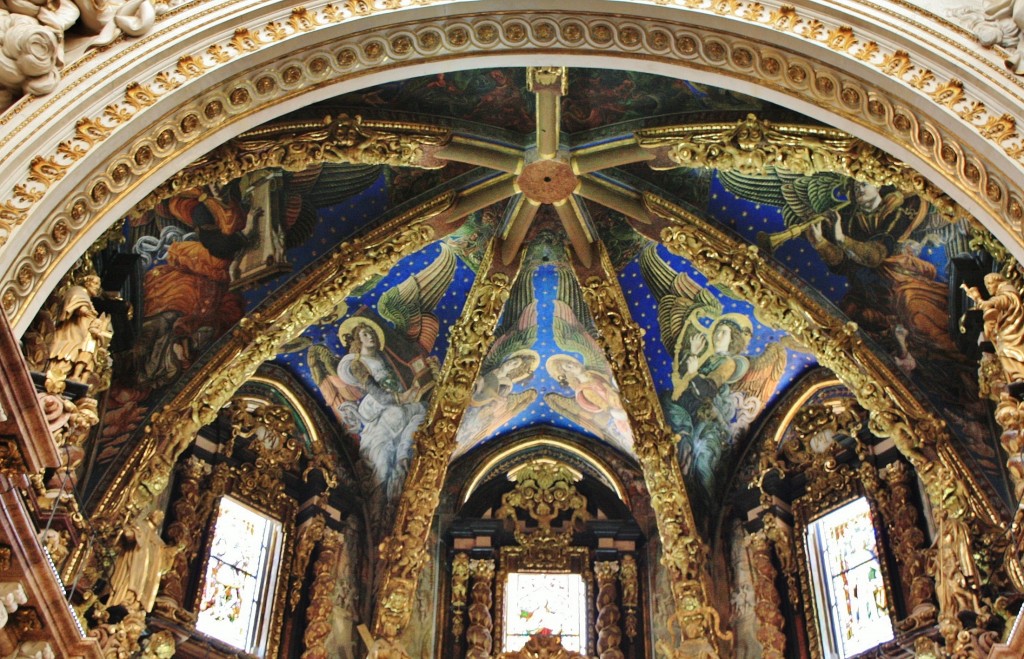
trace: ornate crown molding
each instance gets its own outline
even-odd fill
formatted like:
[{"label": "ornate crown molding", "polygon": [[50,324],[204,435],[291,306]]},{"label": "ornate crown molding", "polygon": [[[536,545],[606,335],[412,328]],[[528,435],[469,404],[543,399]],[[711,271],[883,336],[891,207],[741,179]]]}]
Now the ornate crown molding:
[{"label": "ornate crown molding", "polygon": [[[932,58],[925,44],[943,52],[954,50],[953,27],[930,24],[914,56],[887,45],[900,26],[898,14],[870,6],[879,23],[847,27],[845,10],[766,3],[683,0],[674,3],[676,13],[648,3],[635,3],[631,19],[601,13],[620,4],[595,1],[576,13],[536,12],[474,14],[488,3],[458,3],[444,19],[415,10],[375,17],[402,4],[381,0],[339,8],[329,3],[284,10],[275,3],[245,14],[232,3],[182,12],[178,22],[89,63],[70,66],[65,87],[40,107],[25,101],[0,118],[8,128],[0,138],[6,154],[0,174],[0,244],[22,234],[0,253],[0,266],[6,270],[0,301],[20,332],[38,305],[37,298],[84,248],[82,242],[145,195],[146,180],[157,180],[178,162],[254,125],[275,105],[295,107],[302,94],[322,96],[327,88],[351,87],[354,80],[415,62],[442,68],[448,60],[486,55],[517,55],[536,49],[599,61],[610,54],[644,58],[662,72],[762,86],[772,94],[783,93],[906,154],[934,180],[944,179],[959,201],[987,221],[985,225],[1002,237],[1019,236],[1024,209],[1015,176],[1024,158],[1024,145],[1012,115],[1021,98],[1019,80],[1007,81],[995,62],[960,47],[957,62],[965,76],[954,80],[943,57]],[[114,66],[120,75],[131,73],[127,52],[141,58],[159,47],[179,55],[176,64],[137,77],[116,97],[104,88],[106,104],[101,111],[75,109],[98,106],[94,74]],[[752,45],[753,26],[784,46]],[[62,116],[67,129],[41,131],[41,122]],[[182,50],[187,26],[201,46]],[[892,82],[899,84],[903,101],[892,98]],[[921,16],[901,19],[923,25]],[[292,41],[301,48],[276,47]],[[415,25],[397,22],[419,17]],[[374,29],[355,33],[362,24]],[[18,162],[31,162],[27,173]]]}]

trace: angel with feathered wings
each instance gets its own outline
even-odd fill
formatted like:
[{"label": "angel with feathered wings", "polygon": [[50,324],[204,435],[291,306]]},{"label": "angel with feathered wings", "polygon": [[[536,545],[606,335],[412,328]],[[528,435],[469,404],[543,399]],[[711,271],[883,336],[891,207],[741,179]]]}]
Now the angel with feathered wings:
[{"label": "angel with feathered wings", "polygon": [[534,296],[533,279],[534,270],[530,269],[523,272],[513,285],[499,325],[495,332],[495,341],[481,365],[481,374],[475,383],[471,399],[456,437],[457,443],[456,456],[464,452],[525,409],[538,397],[537,390],[532,388],[517,392],[513,391],[514,387],[528,381],[539,367],[540,357],[533,347],[537,339],[537,303]]},{"label": "angel with feathered wings", "polygon": [[553,325],[555,344],[565,353],[574,353],[583,357],[582,362],[572,354],[554,354],[547,359],[546,368],[550,376],[563,387],[573,391],[572,397],[553,392],[546,394],[544,398],[549,407],[615,446],[631,454],[633,450],[633,439],[630,425],[608,362],[597,340],[598,333],[584,301],[577,281],[566,268],[558,268],[557,298],[554,302],[554,320]]},{"label": "angel with feathered wings", "polygon": [[736,437],[761,411],[783,375],[787,361],[786,347],[796,346],[789,337],[767,345],[761,354],[753,357],[744,354],[752,337],[752,323],[747,316],[737,313],[723,313],[722,302],[684,273],[677,273],[659,255],[654,244],[645,247],[640,256],[640,272],[657,299],[662,342],[672,355],[672,392],[662,400],[669,425],[681,436],[679,447],[680,460],[687,475],[701,484],[709,498],[716,496],[716,471],[726,452],[732,449]]},{"label": "angel with feathered wings", "polygon": [[[375,480],[390,500],[399,493],[412,451],[413,435],[426,414],[425,396],[433,386],[437,368],[436,358],[429,356],[439,332],[439,322],[432,312],[454,279],[456,261],[451,249],[442,244],[440,255],[419,273],[413,274],[381,296],[377,307],[378,315],[367,309],[356,313],[341,324],[338,337],[349,352],[340,359],[326,345],[311,345],[307,354],[310,370],[340,422],[359,439],[360,454],[371,468]],[[382,320],[390,321],[392,327],[386,332]],[[395,339],[389,343],[389,334]]]}]

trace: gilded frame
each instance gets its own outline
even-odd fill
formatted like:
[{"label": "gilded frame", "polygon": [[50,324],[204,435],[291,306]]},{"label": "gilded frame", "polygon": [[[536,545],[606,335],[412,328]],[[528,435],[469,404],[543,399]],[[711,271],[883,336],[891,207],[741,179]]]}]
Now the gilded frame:
[{"label": "gilded frame", "polygon": [[882,573],[888,605],[888,613],[894,636],[898,633],[896,602],[892,581],[893,575],[881,540],[883,536],[882,515],[874,498],[863,486],[853,479],[853,473],[841,466],[838,470],[846,472],[838,482],[821,483],[826,487],[811,491],[793,501],[794,524],[793,543],[799,543],[799,550],[796,554],[809,650],[812,659],[825,659],[824,630],[820,629],[820,612],[818,599],[811,568],[810,548],[806,538],[807,528],[811,522],[862,497],[866,500],[869,506],[875,537],[875,549]]},{"label": "gilded frame", "polygon": [[499,654],[506,651],[502,646],[504,642],[505,588],[510,573],[545,573],[580,574],[584,581],[586,593],[586,645],[585,654],[592,657],[595,653],[596,641],[594,632],[595,622],[595,590],[594,575],[589,563],[589,548],[580,546],[570,547],[559,562],[551,562],[540,560],[526,548],[519,546],[506,546],[499,549],[498,569],[495,574],[495,589],[493,634]]}]

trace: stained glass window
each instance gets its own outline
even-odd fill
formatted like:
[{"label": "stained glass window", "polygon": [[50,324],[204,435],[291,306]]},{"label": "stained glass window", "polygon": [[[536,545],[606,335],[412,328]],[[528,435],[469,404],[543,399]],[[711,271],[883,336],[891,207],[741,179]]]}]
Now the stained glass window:
[{"label": "stained glass window", "polygon": [[884,580],[877,552],[877,545],[869,503],[862,497],[818,518],[807,526],[807,539],[812,573],[816,582],[817,607],[825,642],[826,657],[845,659],[893,639],[893,631],[889,614]]},{"label": "stained glass window", "polygon": [[506,581],[503,635],[503,652],[520,651],[531,635],[539,633],[561,636],[563,647],[571,651],[584,653],[586,642],[586,587],[580,574],[530,573],[510,573]]},{"label": "stained glass window", "polygon": [[260,634],[269,607],[261,606],[265,602],[269,602],[275,576],[272,567],[280,536],[280,524],[227,497],[223,497],[220,501],[199,608],[196,628],[201,632],[250,653],[260,654],[262,642]]}]

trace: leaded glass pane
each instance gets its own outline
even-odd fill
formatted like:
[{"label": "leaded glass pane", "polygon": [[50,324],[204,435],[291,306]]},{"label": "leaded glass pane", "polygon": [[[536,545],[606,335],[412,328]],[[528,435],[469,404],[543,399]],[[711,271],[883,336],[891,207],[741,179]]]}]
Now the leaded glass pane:
[{"label": "leaded glass pane", "polygon": [[581,652],[585,651],[586,611],[586,588],[580,574],[526,573],[510,573],[507,579],[505,591],[505,611],[503,651],[519,651],[531,635],[539,633],[561,636],[563,647],[571,651]]},{"label": "leaded glass pane", "polygon": [[826,648],[826,656],[845,659],[892,639],[893,635],[884,581],[877,553],[877,544],[868,501],[861,497],[813,521],[806,531],[813,575],[815,575],[818,612],[824,627],[823,636],[832,641]]},{"label": "leaded glass pane", "polygon": [[261,605],[271,587],[272,575],[268,568],[279,534],[279,524],[225,496],[220,502],[198,614],[197,630],[248,652],[257,652],[259,643]]}]

